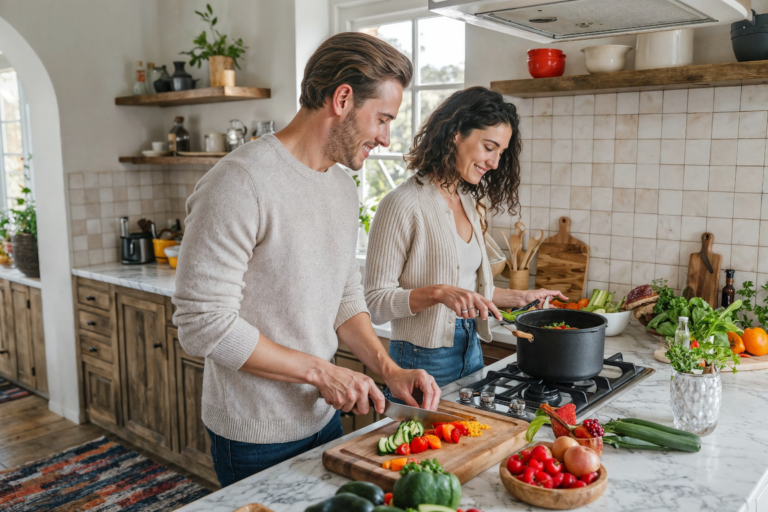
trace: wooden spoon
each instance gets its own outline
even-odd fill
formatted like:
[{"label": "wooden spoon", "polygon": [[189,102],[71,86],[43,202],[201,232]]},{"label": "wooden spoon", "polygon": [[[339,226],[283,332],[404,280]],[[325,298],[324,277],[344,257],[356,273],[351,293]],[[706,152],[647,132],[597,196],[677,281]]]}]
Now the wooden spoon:
[{"label": "wooden spoon", "polygon": [[510,248],[511,254],[511,258],[513,262],[515,271],[520,270],[518,267],[518,259],[517,254],[521,251],[522,247],[522,239],[516,235],[511,235],[509,241]]},{"label": "wooden spoon", "polygon": [[515,234],[522,240],[526,229],[525,225],[522,222],[518,221],[515,225]]},{"label": "wooden spoon", "polygon": [[521,269],[526,269],[530,263],[530,261],[533,257],[538,249],[543,239],[544,233],[542,229],[538,238],[532,237],[529,238],[529,244],[528,248],[523,257],[521,264]]},{"label": "wooden spoon", "polygon": [[506,235],[504,231],[505,230],[500,230],[501,233],[507,246],[510,253],[512,253],[512,249],[510,245],[509,239]]}]

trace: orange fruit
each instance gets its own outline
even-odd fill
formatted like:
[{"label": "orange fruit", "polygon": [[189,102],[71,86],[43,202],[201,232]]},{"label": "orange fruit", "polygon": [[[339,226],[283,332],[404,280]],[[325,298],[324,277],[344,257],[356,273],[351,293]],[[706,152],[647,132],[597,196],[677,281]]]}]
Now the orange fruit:
[{"label": "orange fruit", "polygon": [[745,350],[745,346],[743,341],[741,337],[737,333],[733,332],[728,332],[727,334],[728,340],[730,344],[730,347],[733,353],[738,354],[742,354]]},{"label": "orange fruit", "polygon": [[768,354],[768,333],[760,327],[756,328],[749,328],[744,331],[742,338],[746,351],[755,356],[762,356]]},{"label": "orange fruit", "polygon": [[565,309],[574,310],[579,310],[580,308],[578,304],[576,303],[569,303],[565,305]]}]

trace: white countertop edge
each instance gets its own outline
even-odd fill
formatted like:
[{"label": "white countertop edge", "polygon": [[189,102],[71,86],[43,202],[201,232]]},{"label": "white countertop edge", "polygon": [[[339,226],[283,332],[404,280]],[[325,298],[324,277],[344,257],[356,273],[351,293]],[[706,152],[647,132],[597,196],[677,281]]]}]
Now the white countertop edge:
[{"label": "white countertop edge", "polygon": [[[175,290],[175,286],[171,287],[174,279],[174,276],[163,276],[159,277],[155,275],[145,276],[147,272],[139,266],[127,266],[123,269],[118,270],[117,272],[113,269],[114,265],[105,265],[78,269],[72,269],[72,274],[76,276],[116,285],[143,291],[160,295],[172,297]],[[136,275],[121,277],[119,274],[123,271],[126,273],[133,271]],[[169,267],[167,271],[173,271]],[[151,284],[154,280],[157,284]]]},{"label": "white countertop edge", "polygon": [[42,289],[42,286],[40,278],[31,278],[24,275],[19,269],[15,268],[0,267],[0,279],[4,279],[13,282],[29,286],[33,288]]}]

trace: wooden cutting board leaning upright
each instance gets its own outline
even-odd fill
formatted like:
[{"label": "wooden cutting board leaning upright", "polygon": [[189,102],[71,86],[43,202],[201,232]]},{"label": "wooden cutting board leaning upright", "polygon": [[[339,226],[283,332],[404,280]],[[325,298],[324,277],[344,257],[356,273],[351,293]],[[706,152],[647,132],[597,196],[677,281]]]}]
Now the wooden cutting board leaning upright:
[{"label": "wooden cutting board leaning upright", "polygon": [[570,235],[570,219],[564,216],[559,219],[559,232],[555,235],[544,240],[539,248],[535,287],[559,290],[571,301],[576,301],[583,298],[586,287],[587,272],[589,264],[589,246]]},{"label": "wooden cutting board leaning upright", "polygon": [[[462,484],[470,480],[482,472],[497,464],[526,444],[524,436],[529,424],[522,420],[466,406],[441,399],[438,407],[439,411],[467,418],[475,417],[480,423],[489,425],[490,429],[482,431],[481,437],[462,437],[458,444],[442,443],[442,448],[407,456],[418,461],[436,458],[446,471],[455,474]],[[400,476],[398,472],[382,469],[382,462],[402,456],[394,454],[381,456],[377,454],[377,443],[380,438],[388,436],[396,432],[399,422],[393,421],[372,431],[328,449],[322,455],[323,466],[328,470],[354,480],[365,481],[376,484],[389,493]],[[424,425],[426,429],[432,426]]]},{"label": "wooden cutting board leaning upright", "polygon": [[[702,243],[702,247],[699,253],[692,253],[690,256],[687,280],[687,286],[691,288],[693,297],[700,297],[710,304],[710,306],[714,308],[718,307],[719,273],[722,259],[721,255],[712,252],[712,248],[714,241],[714,237],[712,233],[704,232],[701,237]],[[705,257],[709,261],[712,271],[711,273],[705,263]]]}]

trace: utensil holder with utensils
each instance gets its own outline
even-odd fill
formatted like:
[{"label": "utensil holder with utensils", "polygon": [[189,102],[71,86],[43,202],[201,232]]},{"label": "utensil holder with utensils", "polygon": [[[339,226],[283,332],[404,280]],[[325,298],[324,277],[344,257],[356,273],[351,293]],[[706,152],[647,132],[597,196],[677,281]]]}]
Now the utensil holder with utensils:
[{"label": "utensil holder with utensils", "polygon": [[529,290],[529,272],[528,268],[523,270],[513,270],[509,271],[510,276],[510,280],[509,289],[516,290]]},{"label": "utensil holder with utensils", "polygon": [[515,223],[515,233],[508,238],[503,230],[501,232],[504,238],[510,253],[510,258],[507,262],[507,268],[502,272],[502,276],[509,277],[510,281],[509,289],[520,290],[529,290],[529,266],[531,261],[535,255],[543,238],[543,231],[540,232],[538,238],[531,236],[528,241],[528,246],[527,250],[523,251],[522,242],[525,231],[525,225],[521,222]]}]

